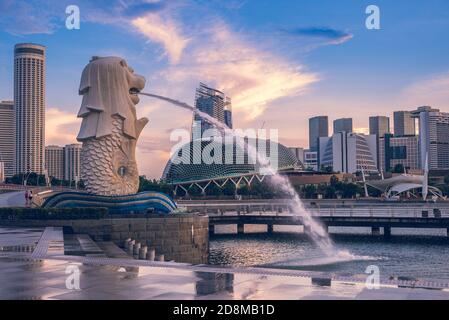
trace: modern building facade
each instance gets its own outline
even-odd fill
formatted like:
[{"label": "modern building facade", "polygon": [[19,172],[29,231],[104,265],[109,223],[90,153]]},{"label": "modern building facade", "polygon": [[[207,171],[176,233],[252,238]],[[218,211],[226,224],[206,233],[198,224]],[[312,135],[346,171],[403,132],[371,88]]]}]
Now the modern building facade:
[{"label": "modern building facade", "polygon": [[80,164],[81,144],[70,144],[63,147],[57,146],[47,146],[45,149],[45,167],[48,173],[48,176],[61,180],[76,181],[80,179]]},{"label": "modern building facade", "polygon": [[415,126],[415,119],[410,111],[397,111],[395,112],[394,113],[394,135],[397,136],[411,136],[416,135]]},{"label": "modern building facade", "polygon": [[312,151],[318,151],[319,138],[323,137],[327,137],[329,136],[328,127],[328,117],[326,116],[318,116],[309,119],[309,150]]},{"label": "modern building facade", "polygon": [[305,152],[304,148],[298,147],[289,147],[289,149],[296,158],[296,159],[302,163],[304,162],[304,152]]},{"label": "modern building facade", "polygon": [[342,119],[337,119],[333,121],[333,133],[346,132],[353,132],[353,122],[352,118],[340,118]]},{"label": "modern building facade", "polygon": [[224,113],[224,121],[227,126],[231,129],[233,128],[232,113],[232,106],[231,99],[228,97],[225,98]]},{"label": "modern building facade", "polygon": [[[194,184],[204,192],[210,185],[222,188],[228,184],[232,184],[237,188],[242,184],[250,185],[258,180],[263,181],[265,176],[270,174],[258,163],[254,163],[252,156],[248,155],[248,150],[235,141],[230,140],[218,141],[215,139],[204,139],[192,141],[180,148],[177,152],[172,155],[165,168],[161,178],[168,183],[175,186],[175,192],[179,188],[187,192]],[[283,172],[296,170],[299,166],[298,161],[291,151],[283,145],[269,140],[258,139],[257,143],[248,139],[246,143],[256,146],[258,152],[264,149],[263,153],[268,158],[275,157],[277,164],[277,172],[281,173]],[[206,150],[221,150],[220,156],[213,163],[205,163],[202,154]],[[195,163],[195,159],[200,159],[199,163]],[[199,148],[194,145],[199,143]]]},{"label": "modern building facade", "polygon": [[46,146],[45,151],[45,167],[47,171],[48,176],[61,180],[65,179],[64,178],[64,149],[63,147],[51,145],[52,146]]},{"label": "modern building facade", "polygon": [[303,165],[306,170],[318,171],[319,170],[318,159],[318,152],[316,151],[305,150],[304,153],[304,158]]},{"label": "modern building facade", "polygon": [[373,116],[369,118],[369,131],[370,135],[377,135],[378,138],[382,137],[386,134],[390,133],[390,121],[389,117],[383,116]]},{"label": "modern building facade", "polygon": [[319,139],[319,164],[320,168],[326,168],[330,167],[334,172],[349,173],[355,173],[359,172],[370,173],[378,173],[377,166],[377,135],[366,135],[353,133],[339,132],[330,137],[323,137]]},{"label": "modern building facade", "polygon": [[36,44],[25,43],[15,45],[14,52],[14,92],[15,128],[15,173],[35,172],[39,174],[43,173],[44,166],[45,146],[45,56],[46,50],[44,46]]},{"label": "modern building facade", "polygon": [[396,165],[401,164],[406,170],[412,169],[412,170],[421,168],[420,161],[419,144],[419,140],[418,136],[403,136],[397,137],[387,133],[385,136],[379,139],[379,168],[384,172],[388,172],[394,169]]},{"label": "modern building facade", "polygon": [[82,144],[69,144],[64,147],[64,180],[72,181],[76,181],[80,180],[80,157]]},{"label": "modern building facade", "polygon": [[[213,117],[222,123],[232,127],[232,113],[231,100],[222,92],[208,86],[201,82],[199,86],[196,90],[195,101],[195,108]],[[192,130],[192,136],[198,135],[202,136],[205,131],[214,127],[206,122],[202,118],[195,114],[193,119]],[[198,125],[201,125],[201,130],[198,130]],[[225,111],[225,105],[226,107],[226,114]]]},{"label": "modern building facade", "polygon": [[13,176],[15,171],[14,164],[15,140],[14,102],[10,101],[1,101],[0,104],[0,160],[3,164],[3,173],[5,178]]},{"label": "modern building facade", "polygon": [[419,127],[420,162],[423,168],[425,168],[427,156],[428,158],[428,168],[431,170],[445,170],[449,169],[449,113],[442,112],[429,106],[423,106],[412,112],[413,116],[418,119]]}]

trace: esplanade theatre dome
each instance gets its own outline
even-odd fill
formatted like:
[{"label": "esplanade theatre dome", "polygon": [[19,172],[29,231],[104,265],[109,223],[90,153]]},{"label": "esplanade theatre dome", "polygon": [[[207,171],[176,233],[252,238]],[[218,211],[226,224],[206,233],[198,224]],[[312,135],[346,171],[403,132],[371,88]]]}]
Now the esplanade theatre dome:
[{"label": "esplanade theatre dome", "polygon": [[[182,184],[189,184],[217,180],[221,180],[244,177],[254,175],[259,175],[259,165],[254,163],[253,157],[248,156],[247,148],[236,143],[235,140],[225,141],[203,138],[204,139],[194,140],[186,144],[175,153],[168,162],[164,170],[162,177],[167,183],[175,185]],[[270,159],[273,151],[278,155],[273,154],[277,159],[277,168],[278,172],[300,168],[302,165],[287,147],[279,143],[268,140],[258,139],[256,145],[256,139],[245,139],[247,143],[253,146],[257,146],[257,150],[263,154],[266,158]],[[214,159],[214,162],[205,160],[204,154]],[[221,150],[221,154],[213,154],[217,150]]]}]

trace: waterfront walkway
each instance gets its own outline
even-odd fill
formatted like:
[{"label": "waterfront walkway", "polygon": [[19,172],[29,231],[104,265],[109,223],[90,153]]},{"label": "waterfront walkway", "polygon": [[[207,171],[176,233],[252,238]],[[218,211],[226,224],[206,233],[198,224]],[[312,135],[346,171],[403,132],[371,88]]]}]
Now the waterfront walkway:
[{"label": "waterfront walkway", "polygon": [[[449,299],[449,281],[439,280],[396,280],[382,279],[380,289],[368,289],[365,284],[366,275],[340,276],[317,272],[259,268],[228,268],[205,265],[193,265],[168,262],[154,262],[121,258],[106,258],[95,256],[68,256],[64,254],[64,241],[61,230],[57,228],[38,229],[16,228],[0,228],[0,282],[1,288],[0,299],[169,299],[207,299],[240,299],[244,300],[259,299],[443,299]],[[80,289],[68,289],[65,284],[75,268],[80,272]]]},{"label": "waterfront walkway", "polygon": [[183,207],[189,211],[195,211],[208,214],[210,223],[209,232],[213,234],[216,225],[237,225],[237,233],[244,233],[244,225],[267,225],[267,232],[273,232],[275,225],[302,225],[301,216],[306,213],[301,212],[306,210],[326,227],[371,227],[373,234],[380,234],[381,227],[385,236],[391,235],[391,228],[421,228],[446,229],[446,233],[449,234],[449,201],[404,201],[392,202],[372,199],[358,200],[304,200],[304,208],[296,208],[287,200],[274,200],[264,200],[217,200],[201,201],[197,200],[187,201],[178,201],[178,207]]},{"label": "waterfront walkway", "polygon": [[25,202],[24,191],[10,191],[12,192],[0,193],[0,207],[23,207],[25,206]]}]

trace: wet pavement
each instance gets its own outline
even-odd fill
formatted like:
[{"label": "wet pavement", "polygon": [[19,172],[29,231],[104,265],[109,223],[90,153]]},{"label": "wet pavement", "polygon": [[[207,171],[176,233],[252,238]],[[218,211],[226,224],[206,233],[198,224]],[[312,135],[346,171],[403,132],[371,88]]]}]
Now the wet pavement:
[{"label": "wet pavement", "polygon": [[14,191],[12,192],[0,193],[0,207],[23,207],[26,205],[25,200],[24,191]]},{"label": "wet pavement", "polygon": [[[377,290],[366,289],[364,282],[340,279],[332,280],[331,286],[312,285],[312,279],[303,273],[286,270],[252,268],[238,269],[226,269],[204,265],[194,266],[186,264],[140,261],[136,260],[81,256],[69,256],[64,254],[64,243],[61,230],[56,228],[39,229],[25,228],[0,228],[0,299],[98,299],[102,300],[129,299],[182,299],[301,299],[449,299],[448,289],[436,290],[409,288],[400,288],[396,285],[383,285]],[[75,283],[73,279],[79,272],[79,289],[73,287]],[[82,237],[82,243],[87,240]]]}]

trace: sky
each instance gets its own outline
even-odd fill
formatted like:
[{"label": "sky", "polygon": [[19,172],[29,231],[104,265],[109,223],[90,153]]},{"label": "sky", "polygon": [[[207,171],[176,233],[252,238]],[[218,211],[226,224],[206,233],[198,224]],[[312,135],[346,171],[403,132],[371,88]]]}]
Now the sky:
[{"label": "sky", "polygon": [[[81,101],[78,91],[81,72],[92,56],[119,56],[125,58],[135,71],[147,79],[145,91],[164,95],[193,105],[195,89],[200,81],[223,91],[232,98],[234,128],[252,128],[279,129],[279,142],[292,147],[308,147],[308,117],[328,114],[330,130],[334,119],[352,116],[356,132],[367,132],[369,116],[382,115],[391,116],[395,110],[412,110],[421,105],[429,105],[449,112],[449,1],[445,0],[338,0],[270,0],[205,0],[63,1],[24,1],[0,0],[0,100],[13,100],[13,48],[16,43],[33,42],[47,46],[46,85],[46,145],[75,143],[81,119],[76,118]],[[140,173],[152,178],[160,178],[175,141],[169,141],[172,129],[191,127],[192,115],[187,111],[144,97],[137,107],[138,115],[150,119],[138,143],[137,157]],[[80,10],[80,29],[67,30],[66,25],[67,5],[77,5]],[[376,5],[380,11],[380,29],[367,29],[365,23],[368,16],[365,12],[368,5]]]}]

